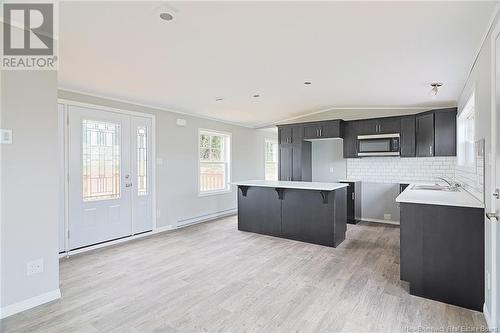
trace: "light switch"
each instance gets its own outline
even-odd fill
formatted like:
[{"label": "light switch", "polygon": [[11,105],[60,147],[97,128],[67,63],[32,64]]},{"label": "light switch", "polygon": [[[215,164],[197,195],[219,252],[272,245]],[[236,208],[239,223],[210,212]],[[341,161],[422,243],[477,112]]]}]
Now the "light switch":
[{"label": "light switch", "polygon": [[332,166],[330,169],[330,173],[334,173],[334,169]]},{"label": "light switch", "polygon": [[8,129],[1,129],[0,132],[0,143],[3,144],[12,144],[12,130]]}]

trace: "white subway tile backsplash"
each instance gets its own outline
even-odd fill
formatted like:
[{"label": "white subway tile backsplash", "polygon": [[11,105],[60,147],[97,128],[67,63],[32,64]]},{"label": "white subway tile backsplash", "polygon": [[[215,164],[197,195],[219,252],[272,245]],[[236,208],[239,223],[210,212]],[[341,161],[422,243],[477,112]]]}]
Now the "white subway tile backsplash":
[{"label": "white subway tile backsplash", "polygon": [[450,178],[454,178],[456,161],[455,157],[406,158],[391,157],[366,157],[368,158],[347,159],[347,179],[358,179],[362,181],[381,183],[397,183],[401,181],[421,181],[425,182],[434,181],[437,177],[442,176]]},{"label": "white subway tile backsplash", "polygon": [[453,179],[462,184],[465,189],[482,201],[484,190],[483,172],[484,161],[482,157],[478,157],[476,163],[476,167],[462,167],[457,165],[455,157],[402,158],[393,157],[366,157],[368,158],[347,159],[347,179],[355,179],[368,182],[379,183],[397,183],[402,181],[413,182],[434,182],[439,177],[444,177]]}]

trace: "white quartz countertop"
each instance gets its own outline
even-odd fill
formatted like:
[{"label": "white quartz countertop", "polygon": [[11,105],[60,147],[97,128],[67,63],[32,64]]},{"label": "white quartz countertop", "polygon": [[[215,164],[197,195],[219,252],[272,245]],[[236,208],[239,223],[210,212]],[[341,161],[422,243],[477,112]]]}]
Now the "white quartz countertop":
[{"label": "white quartz countertop", "polygon": [[[426,190],[416,190],[412,189],[416,183],[412,183],[396,198],[396,202],[403,203],[409,203],[450,206],[466,207],[477,208],[484,208],[484,204],[468,192],[461,188],[456,192],[448,191]],[[421,186],[423,184],[417,183]]]},{"label": "white quartz countertop", "polygon": [[341,182],[360,182],[360,180],[354,179],[341,179],[337,181]]},{"label": "white quartz countertop", "polygon": [[348,184],[342,183],[315,182],[289,181],[276,181],[254,180],[244,181],[233,182],[230,184],[241,186],[249,186],[264,187],[281,188],[300,189],[307,190],[332,191],[345,187],[348,187]]}]

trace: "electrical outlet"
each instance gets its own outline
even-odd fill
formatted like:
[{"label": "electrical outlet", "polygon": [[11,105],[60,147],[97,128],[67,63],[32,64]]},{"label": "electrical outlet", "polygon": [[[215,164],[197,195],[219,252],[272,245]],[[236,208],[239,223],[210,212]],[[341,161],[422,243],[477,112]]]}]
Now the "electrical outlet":
[{"label": "electrical outlet", "polygon": [[41,259],[34,260],[27,263],[27,276],[42,273],[44,269],[43,264],[43,259],[39,258]]},{"label": "electrical outlet", "polygon": [[391,214],[384,214],[384,220],[391,220]]},{"label": "electrical outlet", "polygon": [[330,169],[330,173],[334,173],[334,168],[332,167],[330,167],[329,171]]}]

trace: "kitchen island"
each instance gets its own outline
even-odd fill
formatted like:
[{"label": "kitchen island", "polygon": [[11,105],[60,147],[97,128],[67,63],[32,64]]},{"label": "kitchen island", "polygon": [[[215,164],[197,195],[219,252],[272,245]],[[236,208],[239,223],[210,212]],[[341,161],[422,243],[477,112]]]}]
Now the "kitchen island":
[{"label": "kitchen island", "polygon": [[244,181],[232,183],[238,186],[238,229],[240,230],[334,247],[338,246],[345,238],[347,217],[346,204],[346,189],[349,184],[335,183],[305,182],[289,181],[257,181]]}]

